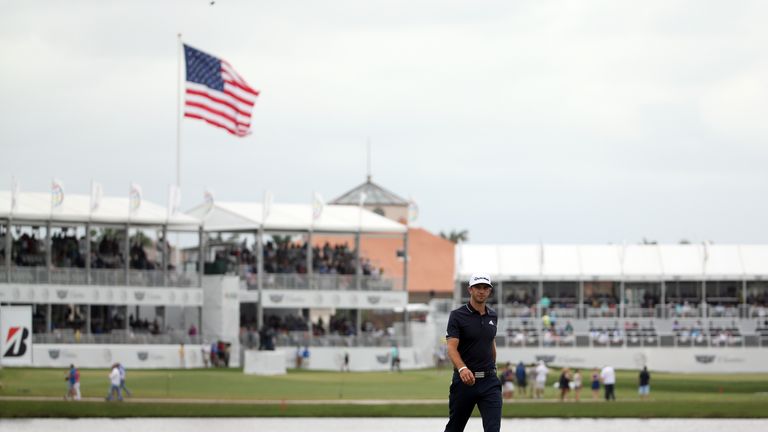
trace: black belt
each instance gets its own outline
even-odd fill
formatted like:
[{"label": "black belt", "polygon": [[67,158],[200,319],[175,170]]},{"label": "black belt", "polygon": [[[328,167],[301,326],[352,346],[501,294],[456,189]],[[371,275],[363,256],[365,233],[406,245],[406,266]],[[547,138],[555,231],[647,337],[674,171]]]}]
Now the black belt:
[{"label": "black belt", "polygon": [[473,372],[476,379],[479,379],[489,377],[496,376],[497,370],[493,369],[494,370],[480,371],[475,371]]}]

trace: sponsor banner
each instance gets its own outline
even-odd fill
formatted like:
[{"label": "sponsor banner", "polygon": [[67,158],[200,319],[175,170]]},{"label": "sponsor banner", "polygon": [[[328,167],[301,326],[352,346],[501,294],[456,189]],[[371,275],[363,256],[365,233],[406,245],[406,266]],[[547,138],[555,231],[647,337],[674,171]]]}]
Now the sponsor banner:
[{"label": "sponsor banner", "polygon": [[499,363],[510,362],[514,364],[520,361],[527,363],[542,361],[550,365],[561,367],[573,367],[588,369],[610,365],[617,369],[639,370],[646,365],[651,371],[668,372],[718,373],[745,372],[768,372],[768,348],[694,348],[688,347],[666,348],[540,348],[517,347],[515,348],[497,348],[497,358]]},{"label": "sponsor banner", "polygon": [[32,306],[11,306],[0,308],[0,364],[5,365],[18,365],[27,366],[32,365],[33,361],[32,330]]},{"label": "sponsor banner", "polygon": [[[119,362],[129,369],[184,368],[198,368],[205,367],[202,358],[203,351],[201,345],[169,345],[95,344],[35,344],[34,349],[34,367],[68,367],[71,363],[80,368],[103,368],[108,369],[114,362]],[[236,352],[230,354],[236,356]]]},{"label": "sponsor banner", "polygon": [[[309,360],[302,360],[302,368],[313,370],[323,370],[336,371],[340,370],[344,360],[345,353],[349,355],[349,365],[351,371],[388,371],[392,368],[391,347],[365,347],[351,348],[329,347],[309,347],[310,355]],[[424,355],[419,349],[411,347],[399,347],[400,369],[420,369],[434,367],[434,360],[432,354]],[[296,367],[296,347],[292,348],[278,348],[285,356],[288,367]]]},{"label": "sponsor banner", "polygon": [[[349,291],[327,290],[286,290],[264,289],[263,293],[264,307],[275,308],[316,308],[375,309],[389,309],[401,307],[405,307],[407,303],[407,293],[400,291]],[[241,291],[240,296],[240,302],[258,302],[258,293],[254,291]]]},{"label": "sponsor banner", "polygon": [[244,353],[244,362],[243,373],[253,375],[285,375],[287,372],[287,361],[284,354],[279,351],[272,351],[264,350],[260,351],[252,350],[246,350]]},{"label": "sponsor banner", "polygon": [[0,284],[0,302],[7,303],[58,304],[91,304],[114,305],[150,305],[203,306],[203,294],[201,288],[148,288],[97,286],[63,285]]}]

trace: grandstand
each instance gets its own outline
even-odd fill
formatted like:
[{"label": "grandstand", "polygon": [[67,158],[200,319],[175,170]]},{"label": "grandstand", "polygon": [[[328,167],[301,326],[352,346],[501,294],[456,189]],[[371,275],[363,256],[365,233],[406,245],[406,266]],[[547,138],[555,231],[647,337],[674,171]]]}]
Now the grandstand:
[{"label": "grandstand", "polygon": [[[92,209],[89,195],[68,195],[61,206],[53,208],[49,193],[19,193],[12,207],[10,191],[0,191],[0,305],[31,305],[32,315],[33,366],[62,366],[74,362],[84,367],[103,367],[118,359],[130,367],[202,367],[202,346],[222,340],[232,350],[232,366],[239,365],[239,342],[253,330],[248,324],[274,339],[273,343],[333,346],[342,335],[344,345],[363,344],[388,347],[391,343],[407,344],[402,324],[397,334],[360,331],[362,311],[384,311],[393,321],[402,321],[403,313],[394,314],[394,308],[404,309],[407,303],[406,280],[378,275],[356,251],[363,236],[400,236],[407,251],[407,230],[397,223],[361,208],[329,205],[317,216],[310,205],[273,204],[266,218],[260,203],[204,203],[185,214],[171,214],[165,207],[145,201],[132,210],[128,198],[103,197],[98,209]],[[313,233],[349,237],[350,244],[310,248]],[[324,313],[328,326],[321,334],[308,330],[312,312]],[[176,259],[170,233],[181,235],[183,244],[190,244],[181,260]],[[215,239],[222,236],[249,235],[257,241],[245,246]],[[291,238],[290,242],[277,243],[278,238]],[[344,311],[345,320],[333,315]],[[232,251],[237,256],[230,267]]]},{"label": "grandstand", "polygon": [[[668,366],[686,371],[703,369],[699,365],[718,362],[721,370],[765,370],[758,365],[759,360],[765,360],[768,346],[768,245],[676,244],[672,245],[639,244],[635,245],[462,245],[457,248],[457,274],[453,304],[467,301],[467,279],[473,271],[488,271],[496,281],[492,304],[499,312],[499,331],[496,345],[521,353],[536,351],[539,355],[594,358],[594,353],[605,353],[605,348],[617,348],[608,355],[615,359],[617,351],[626,354],[621,360],[624,367],[637,367],[638,359],[661,359],[665,355],[681,364]],[[583,366],[597,366],[599,362],[594,361]],[[681,362],[680,355],[694,363]]]}]

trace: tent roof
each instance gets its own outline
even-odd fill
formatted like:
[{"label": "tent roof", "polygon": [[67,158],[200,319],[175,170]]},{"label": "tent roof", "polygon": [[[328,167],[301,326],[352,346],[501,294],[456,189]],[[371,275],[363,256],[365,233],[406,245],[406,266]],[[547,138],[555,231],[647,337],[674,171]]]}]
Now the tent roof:
[{"label": "tent roof", "polygon": [[9,219],[33,223],[50,221],[55,224],[68,223],[125,224],[149,226],[156,226],[167,225],[170,230],[197,230],[200,225],[199,220],[181,213],[168,217],[166,207],[142,199],[140,207],[133,215],[129,210],[129,197],[103,197],[97,210],[91,214],[90,207],[90,195],[66,194],[63,202],[59,208],[51,211],[51,194],[38,192],[20,192],[17,199],[17,207],[11,214],[11,191],[0,191],[0,219]]},{"label": "tent roof", "polygon": [[406,206],[410,203],[403,198],[377,184],[372,182],[369,176],[366,182],[356,187],[337,198],[331,201],[331,204],[338,205],[354,205],[356,206],[360,204],[360,198],[362,193],[366,194],[364,205]]},{"label": "tent roof", "polygon": [[474,272],[483,271],[502,279],[558,279],[563,280],[618,279],[622,278],[639,280],[668,278],[679,279],[720,279],[757,278],[768,277],[768,245],[713,245],[693,244],[643,245],[486,245],[461,244],[456,249],[456,278],[463,280]]},{"label": "tent roof", "polygon": [[315,232],[330,233],[353,233],[359,231],[366,233],[396,233],[401,234],[406,232],[406,226],[356,206],[325,205],[319,219],[313,222],[313,206],[309,204],[285,204],[275,203],[271,205],[270,212],[266,220],[262,221],[262,203],[248,202],[224,202],[214,201],[212,208],[209,204],[203,203],[188,211],[187,215],[203,220],[204,231],[256,231],[263,224],[266,231],[307,231],[311,229]]}]

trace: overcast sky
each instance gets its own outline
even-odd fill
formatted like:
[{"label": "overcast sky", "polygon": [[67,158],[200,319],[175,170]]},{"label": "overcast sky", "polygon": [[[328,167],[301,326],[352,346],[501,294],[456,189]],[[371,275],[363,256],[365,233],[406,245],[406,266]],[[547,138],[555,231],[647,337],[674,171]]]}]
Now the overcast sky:
[{"label": "overcast sky", "polygon": [[265,189],[272,191],[276,202],[310,202],[313,190],[332,200],[366,179],[366,139],[371,138],[373,181],[420,205],[418,224],[432,231],[468,229],[471,243],[617,243],[643,240],[767,243],[768,233],[768,1],[583,0],[573,1],[336,0],[209,1],[0,1],[0,189],[8,189],[14,175],[24,191],[49,191],[51,178],[61,179],[68,193],[88,193],[91,178],[103,183],[106,195],[127,195],[131,180],[142,186],[146,199],[165,204],[168,185],[175,181],[178,32],[185,42],[229,61],[261,95],[254,110],[252,135],[240,139],[196,120],[182,121],[182,171],[183,209],[198,204],[208,186],[219,200],[260,200]]}]

